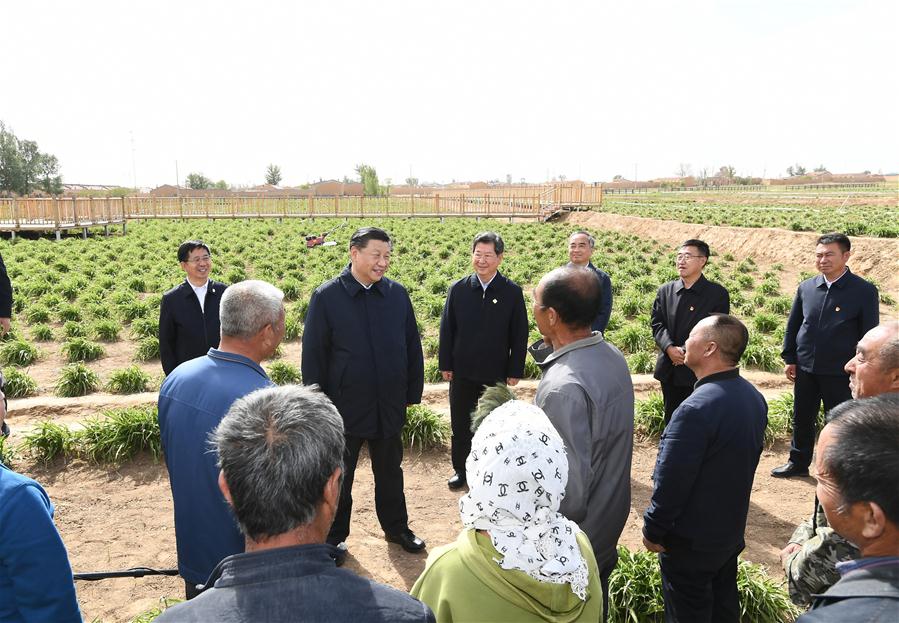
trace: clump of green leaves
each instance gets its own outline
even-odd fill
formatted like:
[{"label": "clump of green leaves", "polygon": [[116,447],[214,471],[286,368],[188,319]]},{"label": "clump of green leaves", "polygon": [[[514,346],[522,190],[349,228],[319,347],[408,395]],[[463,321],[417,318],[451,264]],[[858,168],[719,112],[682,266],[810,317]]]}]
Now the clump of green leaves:
[{"label": "clump of green leaves", "polygon": [[26,434],[22,445],[24,449],[37,459],[43,462],[49,462],[61,456],[66,457],[71,456],[75,452],[77,441],[77,435],[66,426],[49,420],[45,420],[37,424],[31,431]]},{"label": "clump of green leaves", "polygon": [[635,418],[634,427],[636,433],[645,439],[656,439],[660,437],[665,428],[664,415],[664,402],[662,393],[654,391],[649,393],[646,399],[635,401]]},{"label": "clump of green leaves", "polygon": [[276,361],[271,364],[268,369],[269,378],[277,385],[298,384],[302,382],[302,376],[299,367],[286,361]]},{"label": "clump of green leaves", "polygon": [[152,623],[167,609],[183,601],[182,599],[168,598],[160,598],[160,605],[137,615],[137,616],[130,621],[130,623]]},{"label": "clump of green leaves", "polygon": [[149,336],[142,339],[138,342],[138,347],[135,353],[135,359],[139,361],[148,361],[160,357],[159,345],[159,341],[158,337]]},{"label": "clump of green leaves", "polygon": [[55,338],[52,329],[48,324],[43,323],[39,323],[31,327],[31,333],[34,340],[39,341],[51,341]]},{"label": "clump of green leaves", "polygon": [[56,395],[64,397],[71,397],[82,396],[97,391],[100,385],[100,377],[83,363],[79,362],[67,365],[62,370],[60,376],[55,385]]},{"label": "clump of green leaves", "polygon": [[62,350],[68,362],[91,361],[98,359],[104,355],[104,349],[100,344],[93,342],[81,337],[77,337],[70,340],[63,345]]},{"label": "clump of green leaves", "polygon": [[82,338],[87,335],[87,331],[83,323],[77,321],[69,320],[63,324],[63,333],[66,338]]},{"label": "clump of green leaves", "polygon": [[121,327],[120,323],[114,320],[106,319],[96,320],[92,327],[94,336],[101,341],[110,342],[116,341]]},{"label": "clump of green leaves", "polygon": [[126,368],[113,371],[107,383],[106,387],[111,393],[120,394],[130,394],[150,391],[151,377],[137,365],[132,365]]},{"label": "clump of green leaves", "polygon": [[450,427],[445,418],[425,405],[412,405],[407,408],[406,420],[401,437],[403,445],[412,448],[417,444],[420,451],[445,445],[450,435]]},{"label": "clump of green leaves", "polygon": [[39,356],[39,352],[36,347],[21,339],[16,339],[4,343],[0,348],[0,363],[7,365],[12,365],[22,367],[31,365]]},{"label": "clump of green leaves", "polygon": [[439,369],[439,364],[436,358],[425,360],[424,367],[424,383],[438,383],[443,381],[442,375]]},{"label": "clump of green leaves", "polygon": [[131,332],[134,337],[138,339],[148,337],[158,337],[159,329],[159,324],[157,320],[149,318],[136,318],[131,325]]},{"label": "clump of green leaves", "polygon": [[106,411],[101,417],[87,420],[80,436],[81,442],[81,450],[85,457],[96,462],[120,462],[142,451],[149,451],[154,458],[158,458],[161,453],[161,440],[156,407],[135,407],[131,408]]},{"label": "clump of green leaves", "polygon": [[7,398],[20,398],[32,395],[37,392],[37,383],[30,375],[15,368],[10,367],[3,370],[5,381],[4,392]]},{"label": "clump of green leaves", "polygon": [[17,457],[16,448],[10,443],[8,437],[0,437],[0,463],[11,469]]},{"label": "clump of green leaves", "polygon": [[29,324],[44,323],[48,322],[50,318],[50,311],[46,306],[38,304],[28,306],[25,312],[25,318]]}]

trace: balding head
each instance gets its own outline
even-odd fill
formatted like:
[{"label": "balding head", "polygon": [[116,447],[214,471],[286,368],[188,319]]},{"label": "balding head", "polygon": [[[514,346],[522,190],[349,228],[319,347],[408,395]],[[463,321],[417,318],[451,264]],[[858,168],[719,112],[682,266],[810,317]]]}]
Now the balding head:
[{"label": "balding head", "polygon": [[713,314],[697,323],[685,344],[685,363],[700,378],[706,374],[719,370],[737,366],[748,343],[748,331],[744,324],[736,317],[725,314]]},{"label": "balding head", "polygon": [[598,279],[591,269],[579,267],[562,267],[552,271],[542,278],[535,292],[535,298],[538,305],[545,309],[553,308],[558,315],[560,321],[571,329],[589,328],[599,312],[601,297],[601,287]]},{"label": "balding head", "polygon": [[865,398],[887,393],[899,392],[899,321],[889,321],[869,330],[857,344],[856,355],[845,366],[845,370],[850,376],[850,388],[854,398]]}]

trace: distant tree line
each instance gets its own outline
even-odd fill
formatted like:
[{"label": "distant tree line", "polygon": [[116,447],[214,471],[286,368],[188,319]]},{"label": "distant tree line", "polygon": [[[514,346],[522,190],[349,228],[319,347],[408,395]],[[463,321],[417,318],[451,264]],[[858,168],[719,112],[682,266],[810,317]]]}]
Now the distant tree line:
[{"label": "distant tree line", "polygon": [[0,192],[11,193],[23,196],[28,195],[37,190],[53,195],[60,195],[63,190],[61,177],[58,172],[59,166],[57,158],[53,155],[40,152],[35,141],[20,139],[0,121]]}]

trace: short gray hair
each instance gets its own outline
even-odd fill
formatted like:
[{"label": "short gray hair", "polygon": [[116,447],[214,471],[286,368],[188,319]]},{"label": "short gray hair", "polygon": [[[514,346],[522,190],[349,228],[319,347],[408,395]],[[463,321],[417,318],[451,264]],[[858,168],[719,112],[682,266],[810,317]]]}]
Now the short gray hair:
[{"label": "short gray hair", "polygon": [[594,236],[587,231],[582,229],[573,232],[569,235],[568,240],[577,235],[584,235],[587,237],[589,246],[591,249],[595,248],[595,240]]},{"label": "short gray hair", "polygon": [[224,336],[248,339],[254,336],[266,326],[270,324],[275,324],[279,321],[283,307],[284,292],[267,282],[256,280],[246,280],[230,286],[225,290],[220,303],[220,318],[221,334]]},{"label": "short gray hair", "polygon": [[899,321],[888,321],[878,326],[888,333],[888,337],[880,347],[878,354],[879,364],[879,369],[886,373],[899,368]]},{"label": "short gray hair", "polygon": [[230,491],[234,511],[243,533],[256,542],[288,532],[313,521],[327,481],[338,467],[343,471],[344,429],[341,417],[331,401],[315,387],[289,385],[256,390],[235,402],[209,438],[218,451],[218,462]]}]

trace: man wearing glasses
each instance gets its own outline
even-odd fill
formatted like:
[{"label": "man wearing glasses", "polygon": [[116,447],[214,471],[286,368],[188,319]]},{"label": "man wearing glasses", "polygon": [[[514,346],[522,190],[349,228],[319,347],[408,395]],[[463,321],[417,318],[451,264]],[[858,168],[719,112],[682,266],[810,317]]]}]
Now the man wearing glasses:
[{"label": "man wearing glasses", "polygon": [[651,323],[654,339],[660,349],[653,377],[660,381],[663,395],[665,425],[669,422],[674,411],[692,392],[697,379],[694,373],[685,364],[685,342],[698,322],[714,313],[730,314],[729,292],[721,285],[706,279],[702,273],[710,254],[709,246],[701,240],[689,239],[681,244],[676,254],[676,263],[679,279],[663,284],[658,290],[651,314]]},{"label": "man wearing glasses", "polygon": [[421,402],[424,376],[422,346],[410,297],[402,285],[385,277],[391,260],[392,242],[386,231],[375,227],[364,227],[353,233],[349,247],[351,262],[337,277],[319,286],[311,296],[304,327],[301,356],[303,384],[317,384],[332,401],[343,419],[345,432],[344,475],[338,507],[326,541],[343,552],[338,565],[346,555],[352,508],[352,490],[355,470],[362,445],[367,444],[375,485],[375,505],[378,519],[388,541],[397,543],[410,553],[425,549],[425,543],[409,529],[402,466],[403,449],[401,435],[405,423],[407,406]]},{"label": "man wearing glasses", "polygon": [[163,295],[160,308],[159,329],[160,358],[164,372],[168,375],[183,362],[205,355],[210,348],[218,348],[220,341],[219,307],[222,295],[226,288],[226,284],[209,279],[212,263],[209,247],[201,240],[187,240],[178,247],[178,259],[186,277],[185,281]]}]

